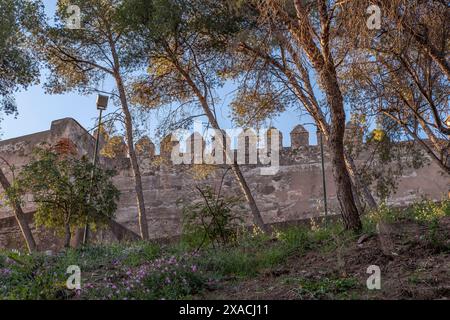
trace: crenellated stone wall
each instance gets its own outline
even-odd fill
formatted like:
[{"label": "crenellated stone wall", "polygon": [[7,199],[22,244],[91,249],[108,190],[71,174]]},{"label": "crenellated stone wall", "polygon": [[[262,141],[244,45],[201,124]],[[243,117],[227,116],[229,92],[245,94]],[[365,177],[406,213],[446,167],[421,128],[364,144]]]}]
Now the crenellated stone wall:
[{"label": "crenellated stone wall", "polygon": [[[309,144],[309,132],[301,126],[297,126],[291,133],[291,147],[285,147],[280,149],[280,164],[278,172],[273,175],[261,175],[262,164],[242,165],[242,171],[247,180],[266,223],[280,223],[311,218],[323,214],[323,194],[320,147]],[[150,235],[154,238],[173,237],[181,232],[181,201],[194,201],[199,198],[195,190],[196,185],[209,185],[218,188],[225,173],[223,194],[236,195],[242,194],[232,173],[228,171],[226,165],[217,166],[193,165],[173,165],[171,159],[173,148],[179,144],[170,137],[162,139],[159,155],[155,151],[155,145],[147,138],[140,139],[136,144],[140,162]],[[49,131],[34,134],[0,142],[0,156],[18,168],[29,161],[32,150],[43,142],[54,144],[64,138],[70,139],[76,146],[80,155],[85,154],[92,155],[95,141],[87,131],[73,119],[63,119],[53,122]],[[418,170],[408,169],[398,183],[398,192],[389,199],[390,203],[397,205],[406,205],[424,196],[437,200],[446,196],[450,186],[449,178],[441,174],[438,167],[433,162]],[[118,174],[113,180],[122,193],[115,219],[118,223],[137,233],[137,210],[133,176],[127,153],[123,152],[113,159],[101,157],[99,165],[116,169]],[[327,148],[325,148],[325,170],[330,212],[334,214],[339,213]],[[11,219],[12,215],[10,209],[2,207],[0,211],[0,219]],[[200,139],[200,146],[206,146],[202,138],[195,135],[188,143],[188,150],[194,146],[196,139]],[[24,210],[30,212],[35,209],[30,197],[25,200]],[[251,138],[247,133],[247,138],[243,140],[247,146],[245,161],[249,161],[250,157],[248,145]],[[244,205],[241,212],[248,222],[252,221],[249,211]],[[2,231],[0,222],[0,247],[8,245],[2,240]],[[236,150],[232,150],[232,158],[238,159]],[[3,162],[2,167],[5,172],[11,172]]]}]

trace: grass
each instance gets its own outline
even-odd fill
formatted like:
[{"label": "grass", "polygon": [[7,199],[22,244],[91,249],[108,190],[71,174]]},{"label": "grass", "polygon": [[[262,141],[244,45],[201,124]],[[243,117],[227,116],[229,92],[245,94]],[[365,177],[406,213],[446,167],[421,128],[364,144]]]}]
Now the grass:
[{"label": "grass", "polygon": [[171,245],[162,245],[146,242],[92,246],[76,250],[72,249],[63,251],[54,256],[46,256],[40,253],[29,255],[23,255],[13,252],[0,252],[0,274],[1,280],[0,299],[61,299],[74,298],[73,293],[65,289],[65,282],[68,277],[66,273],[68,266],[74,265],[79,266],[82,272],[84,290],[79,294],[80,298],[93,299],[176,299],[186,297],[199,292],[223,278],[248,278],[257,276],[260,272],[284,264],[292,255],[300,255],[314,247],[318,247],[320,242],[332,240],[331,231],[321,230],[312,231],[306,227],[294,227],[278,231],[273,239],[260,233],[248,232],[240,234],[237,244],[219,247],[209,247],[198,252],[187,244],[182,242]]},{"label": "grass", "polygon": [[304,279],[302,278],[286,279],[284,283],[288,283],[298,285],[295,291],[299,299],[348,299],[354,297],[348,293],[352,290],[358,289],[360,286],[358,279],[351,277],[324,277],[319,279]]},{"label": "grass", "polygon": [[[174,299],[189,298],[214,286],[219,281],[230,279],[237,281],[255,277],[264,272],[281,267],[287,264],[291,258],[301,256],[310,251],[329,253],[339,252],[343,248],[355,243],[360,235],[345,231],[340,222],[312,226],[298,226],[276,231],[272,237],[256,232],[243,232],[239,234],[236,243],[218,247],[208,247],[198,250],[187,242],[182,241],[168,245],[144,242],[91,246],[76,250],[72,249],[63,251],[53,256],[46,256],[40,253],[28,255],[10,251],[0,251],[0,299]],[[432,247],[441,248],[445,240],[439,231],[439,219],[450,215],[450,202],[435,203],[423,201],[405,210],[392,209],[384,206],[377,212],[363,218],[364,233],[369,234],[375,232],[375,224],[381,221],[396,222],[407,219],[428,225],[428,241]],[[285,280],[295,283],[297,297],[306,299],[353,298],[348,293],[358,288],[354,278],[328,276],[319,278],[294,278]],[[65,270],[72,265],[78,265],[82,272],[82,290],[76,293],[67,289],[65,284],[68,277]],[[411,282],[418,280],[411,276]]]}]

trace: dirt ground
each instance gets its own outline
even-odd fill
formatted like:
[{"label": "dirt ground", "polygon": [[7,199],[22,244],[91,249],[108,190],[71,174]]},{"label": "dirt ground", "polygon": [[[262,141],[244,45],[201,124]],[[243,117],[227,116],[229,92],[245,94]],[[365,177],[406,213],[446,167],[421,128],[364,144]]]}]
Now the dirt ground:
[{"label": "dirt ground", "polygon": [[[437,238],[429,228],[411,222],[397,223],[378,229],[378,233],[361,238],[356,242],[328,249],[324,247],[317,250],[292,256],[285,265],[262,272],[255,278],[249,280],[237,279],[226,279],[200,298],[213,299],[272,299],[276,300],[295,299],[450,299],[450,219],[446,218],[439,222]],[[381,290],[369,290],[366,283],[371,274],[367,273],[368,266],[379,266],[381,273]]]}]

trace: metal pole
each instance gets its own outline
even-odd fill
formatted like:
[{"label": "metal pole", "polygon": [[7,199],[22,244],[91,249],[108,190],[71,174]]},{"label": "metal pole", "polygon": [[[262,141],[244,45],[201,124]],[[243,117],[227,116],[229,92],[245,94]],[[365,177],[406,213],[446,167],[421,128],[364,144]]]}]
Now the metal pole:
[{"label": "metal pole", "polygon": [[326,180],[325,171],[324,154],[323,137],[322,133],[319,128],[317,132],[320,138],[321,155],[322,175],[323,189],[324,203],[325,217],[329,216],[328,215],[327,195]]},{"label": "metal pole", "polygon": [[[96,141],[94,154],[93,161],[93,166],[91,174],[91,178],[90,187],[88,198],[88,205],[91,201],[92,191],[92,189],[95,173],[95,171],[98,159],[98,154],[99,144],[101,125],[103,109],[100,109],[99,116],[99,120],[98,124]],[[84,232],[83,240],[83,244],[86,245],[88,241],[89,235],[89,223],[88,218],[87,216]]]}]

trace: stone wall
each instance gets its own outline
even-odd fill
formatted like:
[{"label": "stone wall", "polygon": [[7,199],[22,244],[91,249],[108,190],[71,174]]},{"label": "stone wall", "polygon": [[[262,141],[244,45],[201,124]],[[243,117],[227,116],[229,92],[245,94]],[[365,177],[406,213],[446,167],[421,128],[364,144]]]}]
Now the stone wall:
[{"label": "stone wall", "polygon": [[[242,170],[255,197],[266,223],[280,223],[311,218],[323,214],[323,194],[320,147],[309,145],[309,132],[299,125],[291,133],[292,147],[282,149],[280,155],[280,167],[277,174],[269,176],[261,175],[261,165],[243,165]],[[205,177],[200,176],[211,167],[184,165],[173,165],[170,158],[171,150],[177,142],[167,143],[171,138],[163,139],[160,155],[155,154],[155,145],[147,138],[143,138],[138,144],[144,191],[150,235],[155,238],[171,237],[180,234],[181,210],[180,201],[194,201],[199,198],[194,186],[203,185],[219,187],[222,178],[227,170],[225,166],[218,166]],[[28,161],[33,148],[44,142],[53,144],[63,138],[69,138],[77,147],[80,154],[93,154],[94,138],[73,119],[64,119],[53,122],[49,131],[0,142],[0,155],[11,164],[19,167]],[[450,185],[448,178],[441,174],[438,167],[433,162],[418,170],[406,170],[404,176],[400,179],[397,193],[389,199],[390,203],[397,205],[406,205],[424,196],[437,200],[446,196]],[[100,158],[100,165],[116,169],[118,174],[113,180],[122,193],[116,217],[118,223],[137,233],[137,210],[132,173],[129,160],[124,152],[114,159]],[[325,148],[325,165],[328,197],[330,212],[334,214],[339,213],[327,148]],[[233,195],[241,194],[232,174],[228,172],[224,180],[223,193]],[[0,208],[0,218],[10,218],[13,214],[6,208]],[[29,212],[35,208],[28,197],[24,209]],[[249,210],[243,206],[242,215],[250,222]],[[5,245],[0,236],[0,247]],[[5,232],[0,223],[0,233]],[[10,169],[2,165],[6,173]]]}]

